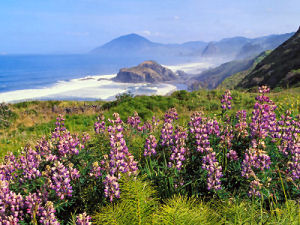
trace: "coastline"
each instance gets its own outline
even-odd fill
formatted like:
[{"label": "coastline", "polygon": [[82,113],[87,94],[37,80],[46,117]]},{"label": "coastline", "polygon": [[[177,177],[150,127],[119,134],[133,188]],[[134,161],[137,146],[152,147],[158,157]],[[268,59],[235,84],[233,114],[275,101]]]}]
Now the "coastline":
[{"label": "coastline", "polygon": [[[144,83],[124,83],[116,82],[112,80],[117,74],[107,74],[105,75],[92,75],[81,77],[83,78],[72,79],[68,81],[60,81],[50,86],[42,88],[17,90],[0,93],[0,102],[11,103],[34,100],[108,100],[114,100],[116,95],[130,91],[133,95],[167,95],[179,89],[175,84],[169,83],[160,83],[156,84]],[[204,70],[212,66],[212,64],[204,62],[200,62],[196,63],[190,63],[175,65],[163,65],[166,67],[174,71],[181,70],[185,72],[190,73],[197,71]]]}]

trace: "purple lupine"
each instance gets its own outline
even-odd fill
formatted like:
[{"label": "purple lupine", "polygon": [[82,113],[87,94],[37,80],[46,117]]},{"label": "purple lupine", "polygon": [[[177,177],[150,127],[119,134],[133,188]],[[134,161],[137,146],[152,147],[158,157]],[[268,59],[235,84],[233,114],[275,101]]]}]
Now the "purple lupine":
[{"label": "purple lupine", "polygon": [[144,148],[144,156],[148,156],[155,155],[156,153],[157,141],[154,135],[150,135],[146,140]]},{"label": "purple lupine", "polygon": [[224,94],[223,96],[222,94],[221,103],[221,108],[224,110],[228,110],[226,109],[230,110],[232,106],[231,105],[231,101],[229,100],[232,100],[231,94],[230,90],[226,90]]},{"label": "purple lupine", "polygon": [[220,133],[218,122],[213,120],[208,120],[208,118],[202,117],[201,113],[196,112],[191,116],[191,120],[189,124],[190,126],[190,131],[194,136],[197,148],[196,150],[201,153],[205,153],[202,159],[202,168],[208,172],[207,177],[207,186],[208,190],[212,189],[217,190],[221,189],[221,182],[220,180],[223,175],[222,172],[222,168],[216,158],[216,154],[213,150],[210,145],[209,136],[213,134],[218,136]]},{"label": "purple lupine", "polygon": [[51,145],[45,138],[42,138],[42,139],[38,141],[36,146],[35,147],[36,150],[42,158],[42,160],[46,161],[47,162],[53,162],[59,159],[58,158],[55,154],[56,153],[52,152]]},{"label": "purple lupine", "polygon": [[261,189],[262,185],[258,179],[251,181],[250,184],[250,189],[248,193],[249,197],[255,196],[260,197],[261,197]]},{"label": "purple lupine", "polygon": [[46,166],[46,172],[45,174],[48,179],[47,184],[50,189],[54,190],[57,196],[61,199],[68,197],[66,196],[71,197],[73,192],[71,184],[70,185],[71,180],[79,178],[79,174],[77,170],[71,166],[68,168],[63,165],[60,161],[56,161],[52,167],[48,166]]},{"label": "purple lupine", "polygon": [[84,148],[84,146],[80,141],[80,140],[77,135],[71,135],[69,131],[68,132],[64,126],[64,119],[62,115],[58,116],[60,117],[57,117],[56,127],[53,133],[52,134],[52,142],[56,145],[59,159],[63,158],[64,157],[70,157],[75,154],[76,155],[78,154],[80,149]]},{"label": "purple lupine", "polygon": [[248,125],[246,121],[247,116],[247,112],[244,110],[240,110],[236,112],[236,117],[238,121],[238,122],[235,126],[235,132],[236,132],[238,137],[240,137],[244,138],[248,136],[248,130],[247,132]]},{"label": "purple lupine", "polygon": [[105,118],[103,114],[102,114],[98,117],[97,118],[97,122],[94,123],[94,129],[97,134],[102,133],[104,132],[106,128],[105,125]]},{"label": "purple lupine", "polygon": [[151,122],[147,121],[145,122],[143,126],[143,130],[149,130],[147,131],[151,132],[158,126],[159,120],[158,118],[157,121],[155,116],[153,116]]},{"label": "purple lupine", "polygon": [[270,157],[267,153],[265,149],[266,149],[265,138],[271,136],[273,131],[276,130],[276,116],[274,112],[276,106],[271,99],[264,94],[269,93],[269,88],[265,86],[259,88],[259,94],[256,98],[257,102],[255,103],[250,125],[251,133],[251,139],[252,137],[251,145],[246,151],[244,157],[241,167],[242,171],[241,173],[243,177],[250,178],[254,178],[258,182],[260,182],[256,175],[256,171],[263,171],[270,168],[271,162]]},{"label": "purple lupine", "polygon": [[25,205],[27,214],[31,215],[31,218],[38,218],[38,222],[42,224],[49,225],[47,224],[59,225],[59,223],[56,218],[55,215],[55,210],[52,202],[43,200],[42,194],[40,193],[29,193],[25,200]]},{"label": "purple lupine", "polygon": [[209,148],[207,153],[202,159],[202,169],[206,170],[208,172],[207,179],[207,186],[208,190],[214,189],[215,190],[220,190],[221,188],[221,180],[220,180],[223,175],[222,172],[222,168],[216,158],[216,154],[213,150],[212,148]]},{"label": "purple lupine", "polygon": [[24,182],[26,180],[31,180],[41,176],[41,173],[39,169],[39,166],[42,160],[40,155],[39,155],[37,151],[34,150],[30,147],[25,147],[24,152],[19,156],[18,161],[19,161],[18,165],[20,166],[17,168],[23,171],[22,175],[23,176],[19,178],[20,182]]},{"label": "purple lupine", "polygon": [[294,119],[291,116],[291,111],[287,110],[285,114],[281,116],[281,120],[277,121],[277,127],[273,131],[272,137],[274,142],[279,142],[278,149],[284,156],[287,160],[287,173],[290,178],[294,180],[299,180],[300,176],[300,140],[299,136],[300,130],[300,123],[299,119],[300,115]]},{"label": "purple lupine", "polygon": [[264,141],[260,140],[259,139],[259,144],[255,139],[253,140],[252,141],[251,146],[250,148],[246,150],[245,157],[242,163],[242,176],[247,177],[245,178],[255,177],[255,173],[253,169],[256,169],[262,171],[266,169],[269,169],[271,164],[270,158],[267,154],[267,153],[260,147],[265,145]]},{"label": "purple lupine", "polygon": [[52,134],[52,138],[54,138],[54,139],[60,136],[61,132],[64,132],[66,130],[64,122],[65,120],[63,116],[63,115],[60,114],[56,119],[56,124],[55,122],[56,128],[55,127],[54,132]]},{"label": "purple lupine", "polygon": [[17,162],[17,158],[12,154],[14,153],[10,153],[10,154],[5,156],[4,159],[5,164],[0,164],[0,172],[1,180],[4,180],[9,181],[15,178],[16,175],[13,173],[15,172],[18,167],[19,169],[19,163]]},{"label": "purple lupine", "polygon": [[237,161],[239,159],[236,151],[231,149],[232,150],[228,150],[230,151],[226,154],[227,158],[231,159],[229,160]]},{"label": "purple lupine", "polygon": [[120,198],[120,190],[118,180],[118,178],[113,175],[107,174],[103,182],[105,188],[104,189],[105,197],[107,197],[109,198],[111,202],[115,199],[113,198]]},{"label": "purple lupine", "polygon": [[186,143],[187,133],[182,127],[178,127],[175,131],[175,133],[172,138],[173,140],[173,144],[171,148],[171,153],[170,158],[169,167],[176,166],[174,167],[178,170],[181,170],[183,163],[186,159],[186,157],[185,159],[188,150],[186,146]]},{"label": "purple lupine", "polygon": [[93,177],[97,178],[102,176],[102,172],[101,171],[103,170],[99,164],[98,162],[94,162],[92,165],[92,168],[90,172],[90,176]]},{"label": "purple lupine", "polygon": [[23,218],[24,214],[23,209],[24,211],[24,201],[23,196],[14,192],[10,190],[9,185],[9,183],[4,175],[0,174],[0,224],[18,224]]},{"label": "purple lupine", "polygon": [[191,117],[191,121],[189,123],[190,129],[190,133],[192,133],[194,135],[196,142],[197,151],[202,153],[207,152],[207,151],[210,147],[209,136],[212,131],[212,129],[210,129],[210,125],[208,128],[207,123],[207,118],[202,117],[202,113],[194,112]]},{"label": "purple lupine", "polygon": [[164,117],[165,117],[163,126],[161,132],[161,145],[164,146],[169,146],[172,144],[173,126],[173,121],[178,119],[178,115],[176,109],[174,108],[170,108],[166,113]]},{"label": "purple lupine", "polygon": [[129,116],[127,122],[129,125],[130,126],[133,128],[137,129],[138,131],[142,131],[144,127],[143,126],[139,126],[139,125],[141,122],[141,120],[137,112],[135,110],[134,115],[135,116]]},{"label": "purple lupine", "polygon": [[105,179],[103,182],[105,186],[105,196],[109,197],[110,201],[113,201],[114,197],[119,198],[120,194],[118,182],[118,179],[120,179],[122,173],[125,173],[129,175],[137,175],[137,163],[134,158],[129,151],[122,133],[124,128],[123,127],[123,122],[120,118],[119,113],[114,113],[113,115],[115,119],[113,120],[109,119],[109,122],[113,124],[107,128],[110,138],[110,142],[111,148],[109,156],[105,156],[106,163],[101,163],[105,165],[105,169],[107,174]]},{"label": "purple lupine", "polygon": [[90,225],[92,224],[91,219],[90,215],[89,217],[85,212],[83,213],[78,215],[76,221],[76,225]]},{"label": "purple lupine", "polygon": [[234,133],[233,128],[230,122],[231,122],[229,117],[226,114],[226,119],[224,124],[222,128],[222,131],[220,137],[220,143],[223,147],[225,150],[226,157],[233,160],[238,160],[236,151],[232,149],[232,141],[234,137]]}]

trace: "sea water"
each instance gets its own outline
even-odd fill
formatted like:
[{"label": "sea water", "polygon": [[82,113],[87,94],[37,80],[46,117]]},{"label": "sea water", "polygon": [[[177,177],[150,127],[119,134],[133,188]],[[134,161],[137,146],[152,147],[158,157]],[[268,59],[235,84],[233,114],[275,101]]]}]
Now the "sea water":
[{"label": "sea water", "polygon": [[[128,84],[118,83],[103,78],[110,78],[119,71],[120,68],[135,66],[145,60],[150,60],[142,57],[106,57],[89,54],[84,55],[8,55],[0,56],[0,102],[10,102],[39,99],[39,100],[52,99],[81,100],[92,100],[99,99],[108,100],[113,99],[116,94],[129,91],[135,94],[165,94],[177,88],[168,84],[160,84],[156,85],[146,84]],[[186,59],[173,59],[168,61],[158,62],[166,64],[177,61],[183,61]]]}]

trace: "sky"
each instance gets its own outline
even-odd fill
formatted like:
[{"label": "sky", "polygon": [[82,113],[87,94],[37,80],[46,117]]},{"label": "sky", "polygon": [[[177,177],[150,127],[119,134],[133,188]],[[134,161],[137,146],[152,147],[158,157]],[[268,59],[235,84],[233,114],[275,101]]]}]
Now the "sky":
[{"label": "sky", "polygon": [[292,32],[297,30],[300,24],[300,0],[295,0],[0,0],[0,54],[56,54],[85,53],[119,36],[131,33],[137,33],[155,42],[166,43],[181,43],[189,41],[213,41],[228,37],[240,36],[253,37]]}]

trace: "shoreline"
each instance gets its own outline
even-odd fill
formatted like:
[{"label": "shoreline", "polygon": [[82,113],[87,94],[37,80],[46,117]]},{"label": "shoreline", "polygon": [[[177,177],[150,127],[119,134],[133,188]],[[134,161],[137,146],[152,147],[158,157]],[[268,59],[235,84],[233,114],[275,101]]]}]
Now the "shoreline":
[{"label": "shoreline", "polygon": [[[168,95],[174,91],[179,90],[176,84],[168,83],[169,82],[156,84],[146,83],[124,83],[116,82],[112,80],[117,74],[107,74],[101,75],[90,75],[66,81],[59,81],[52,85],[44,88],[28,89],[17,90],[0,93],[0,102],[13,103],[36,100],[82,100],[87,99],[91,101],[94,100],[105,100],[107,101],[114,100],[116,95],[131,91],[130,92],[135,95]],[[194,63],[189,63],[174,65],[162,65],[175,72],[179,70],[192,74],[191,71],[205,70],[213,65],[211,63],[203,62],[192,62]]]}]

